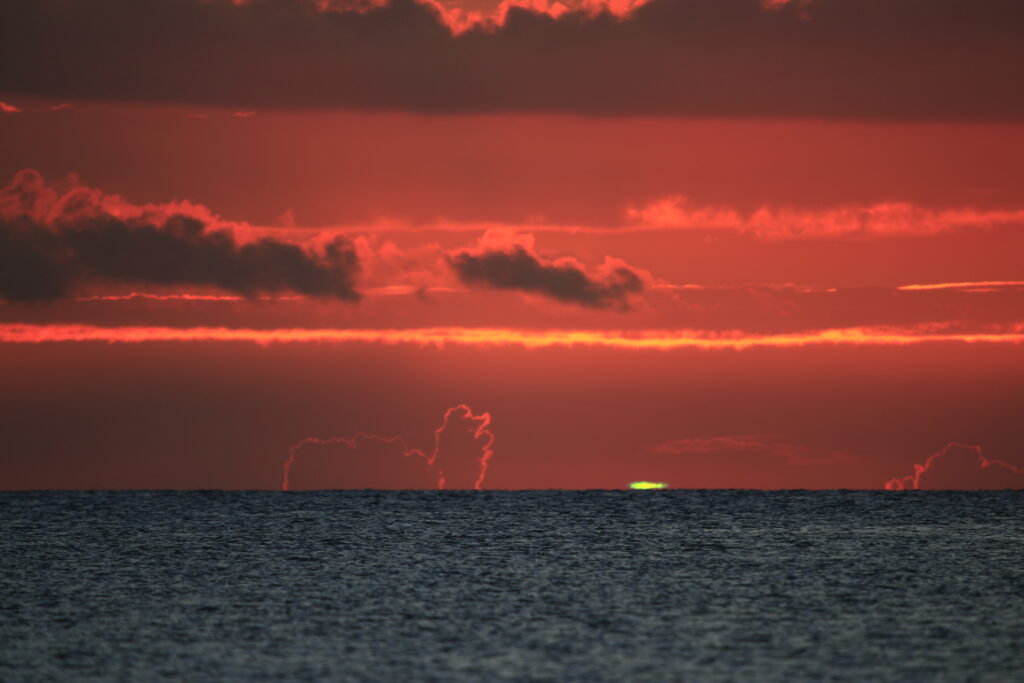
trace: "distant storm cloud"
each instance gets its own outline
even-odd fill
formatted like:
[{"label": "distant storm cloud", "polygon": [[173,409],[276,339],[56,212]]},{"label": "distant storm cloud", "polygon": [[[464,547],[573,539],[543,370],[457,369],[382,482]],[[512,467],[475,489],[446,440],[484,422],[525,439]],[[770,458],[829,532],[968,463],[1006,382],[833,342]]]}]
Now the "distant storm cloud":
[{"label": "distant storm cloud", "polygon": [[285,292],[355,301],[361,298],[354,287],[359,265],[355,250],[347,239],[338,236],[316,251],[266,237],[242,244],[232,231],[216,228],[200,218],[165,207],[147,210],[123,205],[87,188],[73,188],[62,194],[47,186],[38,172],[27,170],[18,173],[11,184],[0,190],[0,298],[12,301],[41,301],[67,296],[82,286],[121,283],[173,286],[185,285],[213,287],[246,296]]},{"label": "distant storm cloud", "polygon": [[444,1],[196,0],[13,0],[0,3],[0,93],[49,97],[171,102],[220,106],[238,109],[336,107],[440,113],[520,111],[598,115],[767,116],[908,120],[1022,120],[1024,112],[1024,4],[999,0],[890,0],[884,3],[861,0],[681,0],[497,3],[495,13],[466,12]]},{"label": "distant storm cloud", "polygon": [[480,286],[519,291],[544,296],[558,301],[592,308],[629,307],[629,297],[644,290],[644,282],[639,274],[622,263],[608,259],[602,267],[603,274],[596,278],[587,274],[581,265],[572,259],[544,260],[534,252],[532,238],[528,236],[512,237],[499,232],[485,235],[477,249],[458,251],[448,256],[449,264],[462,282],[468,286]]}]

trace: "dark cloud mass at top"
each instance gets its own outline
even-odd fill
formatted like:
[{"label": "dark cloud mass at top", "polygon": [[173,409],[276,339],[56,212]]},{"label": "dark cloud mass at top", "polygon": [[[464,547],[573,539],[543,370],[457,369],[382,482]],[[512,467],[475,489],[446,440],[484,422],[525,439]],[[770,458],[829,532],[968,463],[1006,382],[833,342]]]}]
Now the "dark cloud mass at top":
[{"label": "dark cloud mass at top", "polygon": [[12,301],[40,301],[66,296],[82,285],[110,283],[210,286],[247,296],[284,291],[354,301],[360,298],[354,287],[359,263],[351,243],[339,237],[317,254],[297,245],[268,238],[240,244],[229,230],[210,228],[204,221],[187,215],[153,212],[128,218],[117,217],[96,202],[96,194],[88,190],[72,191],[57,199],[35,171],[28,170],[18,173],[11,185],[0,190],[0,298]]},{"label": "dark cloud mass at top", "polygon": [[813,0],[767,9],[757,0],[652,0],[623,19],[607,13],[569,12],[557,18],[513,7],[501,26],[478,26],[455,37],[433,7],[410,0],[396,0],[375,9],[357,2],[358,11],[320,11],[316,2],[301,0],[256,0],[239,5],[219,0],[0,0],[0,93],[271,108],[339,107],[436,113],[522,111],[605,115],[774,116],[916,120],[1020,120],[1024,109],[1024,3],[1008,0]]}]

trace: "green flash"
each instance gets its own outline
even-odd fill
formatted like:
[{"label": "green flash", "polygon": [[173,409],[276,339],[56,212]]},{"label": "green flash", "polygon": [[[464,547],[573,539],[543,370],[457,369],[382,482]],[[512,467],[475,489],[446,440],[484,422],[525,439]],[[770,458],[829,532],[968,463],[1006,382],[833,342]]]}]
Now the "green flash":
[{"label": "green flash", "polygon": [[630,489],[637,490],[662,489],[667,488],[667,483],[661,482],[640,481],[630,482]]}]

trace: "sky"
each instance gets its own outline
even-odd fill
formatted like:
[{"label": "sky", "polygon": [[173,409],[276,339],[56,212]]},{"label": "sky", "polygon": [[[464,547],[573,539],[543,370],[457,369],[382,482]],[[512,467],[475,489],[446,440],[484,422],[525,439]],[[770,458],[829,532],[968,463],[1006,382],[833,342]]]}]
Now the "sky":
[{"label": "sky", "polygon": [[0,0],[0,489],[625,489],[635,480],[663,481],[673,488],[835,489],[1024,488],[1024,89],[1024,7],[996,0],[502,0]]}]

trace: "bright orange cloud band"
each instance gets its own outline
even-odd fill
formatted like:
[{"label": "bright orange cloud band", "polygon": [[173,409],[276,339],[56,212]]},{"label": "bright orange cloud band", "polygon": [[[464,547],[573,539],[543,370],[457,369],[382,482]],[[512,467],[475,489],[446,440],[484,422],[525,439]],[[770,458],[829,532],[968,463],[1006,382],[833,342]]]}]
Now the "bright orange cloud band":
[{"label": "bright orange cloud band", "polygon": [[451,327],[398,329],[239,329],[216,327],[105,327],[82,325],[40,325],[14,324],[0,325],[0,342],[15,343],[80,342],[134,343],[145,342],[250,342],[260,344],[293,343],[349,343],[353,342],[444,346],[448,344],[475,346],[516,346],[526,348],[571,347],[594,347],[637,350],[673,350],[678,349],[739,350],[758,347],[797,347],[811,345],[906,345],[930,342],[995,343],[1024,343],[1024,326],[1023,322],[1004,327],[996,332],[970,333],[949,332],[949,326],[925,325],[912,328],[857,327],[784,334],[760,335],[741,333],[713,333],[691,330],[537,330]]}]

